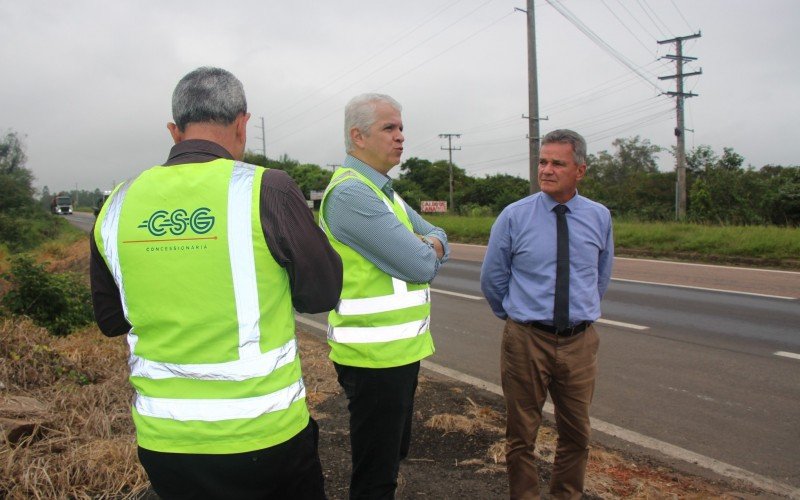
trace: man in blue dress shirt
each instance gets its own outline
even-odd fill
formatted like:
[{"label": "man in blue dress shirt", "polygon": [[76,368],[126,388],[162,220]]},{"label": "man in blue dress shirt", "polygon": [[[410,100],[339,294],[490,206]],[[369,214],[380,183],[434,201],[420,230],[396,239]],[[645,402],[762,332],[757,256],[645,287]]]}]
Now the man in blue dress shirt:
[{"label": "man in blue dress shirt", "polygon": [[501,349],[501,376],[507,411],[507,449],[506,456],[511,498],[518,499],[538,498],[540,491],[534,453],[535,442],[542,417],[542,409],[549,391],[555,407],[558,441],[549,490],[553,498],[581,498],[589,450],[590,423],[589,408],[594,390],[599,339],[592,323],[601,317],[600,303],[610,280],[613,257],[612,219],[607,208],[578,194],[577,185],[586,173],[586,144],[584,138],[572,130],[556,130],[543,137],[538,170],[538,180],[541,191],[506,207],[494,223],[481,273],[481,287],[495,315],[506,320]]},{"label": "man in blue dress shirt", "polygon": [[434,349],[430,331],[430,283],[449,254],[446,233],[423,219],[394,192],[388,172],[401,161],[404,138],[400,104],[389,96],[378,94],[363,94],[352,99],[345,108],[345,140],[348,153],[343,165],[334,175],[324,195],[320,211],[320,222],[334,248],[341,254],[344,270],[344,285],[339,303],[329,316],[328,337],[335,369],[348,400],[352,455],[350,499],[377,499],[394,498],[400,462],[409,451],[413,402],[421,359],[432,354]]}]

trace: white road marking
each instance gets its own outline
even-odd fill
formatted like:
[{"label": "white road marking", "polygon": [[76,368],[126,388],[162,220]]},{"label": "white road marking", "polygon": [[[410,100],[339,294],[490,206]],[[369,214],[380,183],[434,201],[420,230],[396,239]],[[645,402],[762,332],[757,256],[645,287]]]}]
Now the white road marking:
[{"label": "white road marking", "polygon": [[[604,319],[599,319],[595,322],[602,324],[608,324],[606,325],[639,330],[646,330],[650,327],[645,326],[621,322]],[[483,300],[483,297],[459,293],[440,289],[430,288],[434,292],[455,296],[472,300]]]},{"label": "white road marking", "polygon": [[301,316],[297,314],[295,316],[295,320],[300,323],[316,328],[323,331],[323,332],[327,332],[327,325],[318,322]]},{"label": "white road marking", "polygon": [[627,323],[609,320],[601,318],[596,321],[596,323],[605,324],[613,326],[638,330],[647,330],[651,327],[640,325]]},{"label": "white road marking", "polygon": [[660,260],[654,259],[643,259],[633,258],[615,257],[615,260],[623,260],[641,262],[650,262],[664,264],[671,264],[685,266],[706,267],[724,269],[730,269],[739,271],[742,270],[764,272],[795,275],[800,275],[800,272],[794,271],[767,269],[743,267],[707,264]]},{"label": "white road marking", "polygon": [[[714,459],[644,435],[592,417],[591,428],[645,448],[659,452],[667,456],[703,467],[716,473],[731,478],[745,481],[770,493],[787,496],[791,498],[800,497],[800,489],[791,486]],[[502,397],[503,393],[500,386],[481,379],[422,359],[421,366],[426,369],[491,392]],[[326,325],[295,314],[296,321],[323,331],[327,331]],[[544,411],[551,415],[555,412],[552,403],[545,403]]]},{"label": "white road marking", "polygon": [[800,360],[800,354],[789,352],[782,351],[778,351],[773,354],[775,355],[783,357],[791,358]]},{"label": "white road marking", "polygon": [[483,297],[479,296],[464,294],[450,291],[446,290],[431,288],[431,291],[443,294],[464,298],[472,300],[483,300]]},{"label": "white road marking", "polygon": [[694,286],[645,281],[615,278],[611,278],[612,281],[624,282],[642,284],[690,289],[735,294],[787,300],[798,300],[794,297],[781,296],[738,291]]}]

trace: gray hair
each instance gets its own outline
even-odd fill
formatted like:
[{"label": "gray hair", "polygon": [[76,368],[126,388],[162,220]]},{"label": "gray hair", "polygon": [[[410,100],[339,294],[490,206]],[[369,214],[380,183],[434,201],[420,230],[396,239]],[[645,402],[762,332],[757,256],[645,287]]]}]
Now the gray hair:
[{"label": "gray hair", "polygon": [[191,123],[206,123],[210,122],[226,125],[232,124],[238,115],[247,112],[247,104],[242,83],[232,74],[224,69],[211,67],[200,67],[184,76],[178,83],[173,93],[172,104],[173,119],[179,130],[184,131],[186,126]]},{"label": "gray hair", "polygon": [[354,148],[350,135],[350,129],[356,128],[366,135],[376,119],[375,114],[377,104],[382,103],[388,104],[398,112],[402,112],[402,107],[396,100],[389,96],[384,94],[370,93],[365,93],[352,98],[347,104],[345,108],[345,138],[346,152],[351,152]]},{"label": "gray hair", "polygon": [[585,139],[578,133],[568,129],[559,129],[550,132],[544,136],[541,142],[542,145],[553,143],[562,143],[571,144],[573,151],[573,158],[576,164],[579,165],[586,164],[587,148]]}]

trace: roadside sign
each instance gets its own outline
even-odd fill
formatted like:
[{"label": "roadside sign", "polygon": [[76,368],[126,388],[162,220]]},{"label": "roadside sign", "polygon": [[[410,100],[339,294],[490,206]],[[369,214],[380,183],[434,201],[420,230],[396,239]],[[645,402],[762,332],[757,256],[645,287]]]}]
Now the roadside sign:
[{"label": "roadside sign", "polygon": [[314,201],[315,200],[323,200],[324,190],[317,191],[315,190],[311,190],[310,193],[310,200]]},{"label": "roadside sign", "polygon": [[421,211],[425,213],[447,213],[447,201],[421,201]]}]

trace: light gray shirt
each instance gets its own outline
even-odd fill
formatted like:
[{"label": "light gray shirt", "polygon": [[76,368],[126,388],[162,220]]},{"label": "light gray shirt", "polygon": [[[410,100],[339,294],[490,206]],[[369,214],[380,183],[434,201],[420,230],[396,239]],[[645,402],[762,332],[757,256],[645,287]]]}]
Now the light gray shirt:
[{"label": "light gray shirt", "polygon": [[[346,179],[326,195],[324,216],[328,228],[336,239],[352,248],[384,272],[401,280],[413,283],[430,283],[436,275],[441,264],[447,261],[449,254],[446,232],[424,220],[420,215],[403,201],[414,231],[410,232],[387,207],[371,188],[356,179]],[[349,154],[344,161],[344,167],[351,168],[367,178],[392,200],[394,196],[391,179]],[[438,260],[433,245],[420,240],[414,233],[428,237],[437,237],[444,247],[444,257]]]}]

